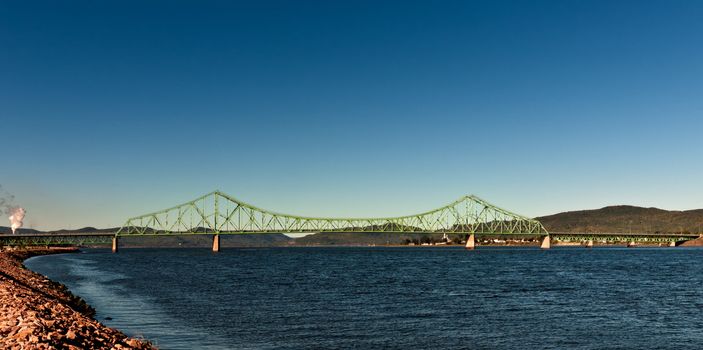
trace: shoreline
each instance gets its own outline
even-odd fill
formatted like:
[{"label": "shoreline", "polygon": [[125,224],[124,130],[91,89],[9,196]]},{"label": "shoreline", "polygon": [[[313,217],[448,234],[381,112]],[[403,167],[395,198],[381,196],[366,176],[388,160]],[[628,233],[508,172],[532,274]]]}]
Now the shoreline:
[{"label": "shoreline", "polygon": [[23,263],[27,259],[34,256],[78,252],[78,248],[46,248],[5,250],[0,252],[0,348],[29,349],[156,349],[149,342],[129,337],[120,331],[106,326],[94,319],[95,310],[79,297],[71,293],[63,284],[50,280],[44,276],[26,268]]},{"label": "shoreline", "polygon": [[[279,245],[237,245],[233,246],[225,245],[220,246],[221,249],[247,249],[270,248],[334,248],[338,247],[349,248],[457,248],[464,248],[464,244],[442,244],[418,245],[396,244],[286,244]],[[650,248],[672,248],[662,243],[638,243],[633,246],[628,246],[628,242],[606,243],[594,242],[593,247],[609,247]],[[209,249],[211,246],[201,245],[168,246],[146,245],[142,246],[132,245],[120,246],[120,249]],[[499,248],[540,248],[539,244],[532,243],[518,244],[512,243],[506,244],[484,243],[476,244],[476,248],[482,247]],[[553,242],[551,247],[586,247],[585,242]],[[695,240],[683,242],[675,247],[686,247],[703,246],[703,241]],[[102,245],[88,245],[83,248],[96,249],[105,249],[109,250],[109,247]]]}]

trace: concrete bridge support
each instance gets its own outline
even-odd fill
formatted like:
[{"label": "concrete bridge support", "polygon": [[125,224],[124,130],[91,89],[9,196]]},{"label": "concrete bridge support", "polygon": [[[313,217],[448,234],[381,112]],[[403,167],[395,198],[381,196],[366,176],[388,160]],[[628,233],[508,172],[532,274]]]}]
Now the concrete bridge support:
[{"label": "concrete bridge support", "polygon": [[627,247],[629,248],[634,247],[636,246],[636,242],[632,241],[630,241],[629,243],[628,241]]},{"label": "concrete bridge support", "polygon": [[551,240],[550,236],[546,236],[542,239],[540,247],[542,249],[550,249],[551,247]]},{"label": "concrete bridge support", "polygon": [[213,241],[212,250],[214,252],[219,252],[220,248],[220,239],[219,234],[215,234],[213,237]]},{"label": "concrete bridge support", "polygon": [[471,250],[475,249],[476,244],[475,243],[475,234],[473,233],[471,233],[467,239],[466,242],[466,249]]},{"label": "concrete bridge support", "polygon": [[676,247],[676,242],[674,241],[670,241],[672,242],[669,242],[668,246],[671,247]]},{"label": "concrete bridge support", "polygon": [[586,248],[593,248],[593,240],[588,240],[586,243]]},{"label": "concrete bridge support", "polygon": [[117,253],[118,251],[118,238],[117,236],[113,236],[112,241],[112,253]]}]

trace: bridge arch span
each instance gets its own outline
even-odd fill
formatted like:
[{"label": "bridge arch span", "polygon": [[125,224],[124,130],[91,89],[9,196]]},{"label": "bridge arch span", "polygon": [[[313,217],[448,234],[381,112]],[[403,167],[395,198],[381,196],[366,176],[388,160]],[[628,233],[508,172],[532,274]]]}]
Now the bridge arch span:
[{"label": "bridge arch span", "polygon": [[494,205],[476,196],[468,195],[442,207],[417,214],[395,217],[361,218],[311,217],[279,213],[254,206],[219,191],[214,191],[186,203],[162,210],[128,219],[116,235],[221,234],[293,233],[346,232],[443,233],[486,234],[514,234],[547,236],[548,232],[539,221],[522,216]]}]

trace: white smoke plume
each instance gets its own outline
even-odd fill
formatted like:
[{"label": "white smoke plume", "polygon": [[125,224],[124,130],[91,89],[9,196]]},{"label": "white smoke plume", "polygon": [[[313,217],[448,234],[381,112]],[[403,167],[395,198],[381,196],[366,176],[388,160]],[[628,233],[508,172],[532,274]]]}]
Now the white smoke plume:
[{"label": "white smoke plume", "polygon": [[15,231],[23,225],[23,220],[27,211],[23,208],[19,207],[9,208],[10,214],[9,219],[11,224],[12,234],[15,234]]},{"label": "white smoke plume", "polygon": [[0,212],[4,212],[9,216],[12,232],[14,235],[18,228],[22,227],[24,218],[26,214],[26,209],[13,205],[14,196],[10,194],[2,188],[2,185],[0,185]]}]

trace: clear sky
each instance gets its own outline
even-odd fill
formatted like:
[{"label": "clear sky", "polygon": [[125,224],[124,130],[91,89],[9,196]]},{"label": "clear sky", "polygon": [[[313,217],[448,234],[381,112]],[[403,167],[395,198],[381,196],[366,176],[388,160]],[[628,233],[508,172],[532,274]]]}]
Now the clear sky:
[{"label": "clear sky", "polygon": [[128,217],[175,205],[217,188],[254,205],[282,212],[320,216],[379,216],[410,214],[443,205],[465,194],[472,194],[529,217],[623,203],[683,210],[703,207],[703,1],[266,1],[0,1],[0,122],[2,153],[0,185],[28,210],[25,226],[42,229],[119,226]]}]

